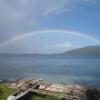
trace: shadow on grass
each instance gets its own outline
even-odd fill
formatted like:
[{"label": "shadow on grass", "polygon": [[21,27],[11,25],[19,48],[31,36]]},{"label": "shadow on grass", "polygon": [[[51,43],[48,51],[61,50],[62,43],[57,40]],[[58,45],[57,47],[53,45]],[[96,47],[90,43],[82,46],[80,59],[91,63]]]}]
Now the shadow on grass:
[{"label": "shadow on grass", "polygon": [[17,100],[31,100],[31,99],[34,94],[31,92],[30,92],[23,97]]},{"label": "shadow on grass", "polygon": [[17,100],[60,100],[58,99],[57,98],[52,96],[39,94],[37,93],[29,92],[28,94],[23,97]]}]

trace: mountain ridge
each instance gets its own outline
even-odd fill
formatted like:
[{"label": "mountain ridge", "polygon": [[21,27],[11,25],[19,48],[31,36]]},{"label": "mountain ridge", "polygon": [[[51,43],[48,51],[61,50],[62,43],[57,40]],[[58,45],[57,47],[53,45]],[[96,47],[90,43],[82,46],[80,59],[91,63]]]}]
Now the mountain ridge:
[{"label": "mountain ridge", "polygon": [[100,45],[96,46],[88,46],[76,49],[65,52],[64,53],[64,54],[74,56],[100,56]]},{"label": "mountain ridge", "polygon": [[[2,54],[0,54],[0,56],[39,56],[39,55],[49,56],[50,55],[52,56],[52,55],[54,55],[58,57],[60,55],[60,58],[61,56],[65,56],[66,57],[67,56],[67,57],[83,57],[83,56],[89,57],[89,56],[91,57],[92,56],[100,57],[100,45],[97,46],[86,46],[87,47],[77,48],[77,49],[70,50],[63,53],[59,53],[59,54],[8,54],[8,53],[2,53]],[[57,55],[58,55],[58,56]]]}]

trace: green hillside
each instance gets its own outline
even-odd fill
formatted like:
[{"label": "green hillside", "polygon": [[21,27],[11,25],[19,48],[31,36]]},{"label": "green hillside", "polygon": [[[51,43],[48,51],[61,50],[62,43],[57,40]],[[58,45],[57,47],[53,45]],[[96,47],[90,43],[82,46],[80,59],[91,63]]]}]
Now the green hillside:
[{"label": "green hillside", "polygon": [[80,48],[68,51],[63,54],[65,54],[71,56],[100,56],[100,46],[89,46],[81,48]]}]

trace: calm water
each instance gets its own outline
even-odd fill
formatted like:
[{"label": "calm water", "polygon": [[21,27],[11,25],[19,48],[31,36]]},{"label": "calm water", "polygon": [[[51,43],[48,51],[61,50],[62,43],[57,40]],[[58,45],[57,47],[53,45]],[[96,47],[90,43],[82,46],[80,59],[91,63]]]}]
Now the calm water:
[{"label": "calm water", "polygon": [[74,58],[58,57],[58,58],[53,56],[51,57],[46,56],[46,57],[37,55],[39,56],[37,56],[15,57],[14,56],[12,57],[8,56],[4,57],[0,57],[0,79],[15,79],[23,77],[29,77],[35,79],[40,79],[48,80],[52,82],[67,83],[74,84],[74,83],[78,84],[87,85],[91,85],[100,86],[100,58]]}]

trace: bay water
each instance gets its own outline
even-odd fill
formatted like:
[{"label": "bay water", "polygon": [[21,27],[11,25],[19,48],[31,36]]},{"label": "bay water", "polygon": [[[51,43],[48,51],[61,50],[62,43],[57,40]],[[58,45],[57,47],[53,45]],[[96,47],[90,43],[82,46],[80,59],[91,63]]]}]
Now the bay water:
[{"label": "bay water", "polygon": [[50,55],[52,56],[46,55],[47,56],[39,55],[34,55],[30,56],[31,55],[27,56],[0,56],[0,79],[18,79],[22,77],[26,77],[34,79],[41,79],[46,80],[51,82],[55,82],[67,84],[77,84],[93,86],[100,86],[100,58],[95,58],[97,57],[91,58],[85,58],[78,57],[80,58],[66,57],[55,57],[55,55]]}]

